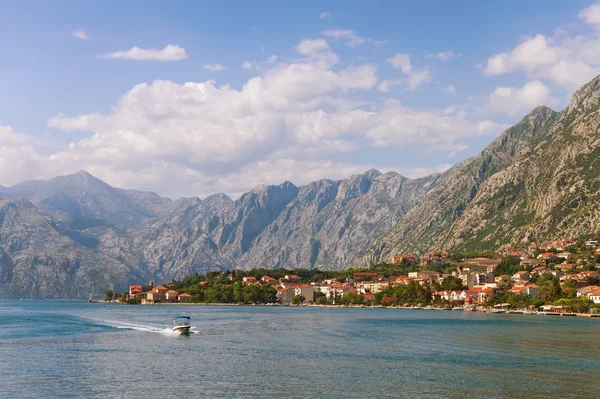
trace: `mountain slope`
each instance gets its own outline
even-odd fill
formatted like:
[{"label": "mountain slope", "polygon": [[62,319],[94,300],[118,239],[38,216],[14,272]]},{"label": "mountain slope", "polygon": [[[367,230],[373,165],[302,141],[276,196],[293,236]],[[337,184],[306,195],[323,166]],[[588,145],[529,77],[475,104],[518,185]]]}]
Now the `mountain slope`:
[{"label": "mountain slope", "polygon": [[22,199],[2,199],[0,203],[0,297],[37,298],[64,298],[85,297],[91,292],[98,292],[107,287],[118,286],[130,277],[124,265],[100,252],[93,251],[72,241],[69,237],[62,235],[57,229],[52,219],[42,213],[29,201]]},{"label": "mountain slope", "polygon": [[600,182],[600,136],[599,132],[600,78],[596,78],[575,94],[569,107],[559,113],[539,106],[516,125],[505,132],[478,156],[459,165],[447,172],[444,184],[433,190],[399,223],[389,232],[380,238],[363,258],[368,263],[384,261],[391,253],[407,251],[422,252],[431,249],[495,250],[506,244],[515,244],[557,237],[576,237],[582,234],[597,232],[600,220],[598,211]]},{"label": "mountain slope", "polygon": [[128,257],[128,261],[148,270],[160,279],[178,278],[191,273],[220,269],[269,267],[343,268],[370,245],[374,239],[388,229],[419,201],[438,179],[436,175],[412,181],[395,173],[382,174],[375,170],[340,181],[321,180],[302,187],[297,187],[288,182],[275,186],[259,186],[233,202],[227,196],[219,195],[189,203],[145,229],[128,236],[120,236],[112,232],[101,238],[101,248],[116,257]]},{"label": "mountain slope", "polygon": [[14,197],[27,199],[37,206],[44,212],[52,216],[59,222],[65,223],[72,229],[81,230],[101,225],[110,226],[126,231],[141,228],[150,220],[164,214],[169,208],[171,203],[169,199],[160,197],[153,193],[141,192],[133,190],[125,190],[114,188],[84,171],[81,171],[70,175],[62,176],[46,181],[40,180],[24,182],[3,190],[0,193],[4,197]]}]

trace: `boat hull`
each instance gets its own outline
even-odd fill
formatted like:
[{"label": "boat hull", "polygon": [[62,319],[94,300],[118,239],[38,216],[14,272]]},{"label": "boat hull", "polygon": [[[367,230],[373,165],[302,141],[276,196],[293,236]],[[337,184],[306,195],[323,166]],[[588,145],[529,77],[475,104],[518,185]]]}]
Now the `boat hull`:
[{"label": "boat hull", "polygon": [[174,334],[182,335],[186,335],[190,333],[190,330],[191,326],[176,326],[171,328]]}]

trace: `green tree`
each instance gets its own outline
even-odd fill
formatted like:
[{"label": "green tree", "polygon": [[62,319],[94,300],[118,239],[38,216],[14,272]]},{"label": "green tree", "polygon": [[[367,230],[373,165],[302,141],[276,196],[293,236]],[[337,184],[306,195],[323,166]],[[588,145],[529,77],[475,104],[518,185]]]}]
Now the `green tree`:
[{"label": "green tree", "polygon": [[546,273],[538,278],[536,282],[539,288],[539,294],[541,299],[548,302],[552,302],[557,300],[561,298],[562,292],[560,285],[560,281],[558,277],[554,276],[550,273]]},{"label": "green tree", "polygon": [[233,286],[233,299],[238,302],[242,302],[244,301],[243,292],[243,286],[241,282],[236,282]]},{"label": "green tree", "polygon": [[442,280],[440,285],[442,290],[461,290],[465,288],[462,280],[454,276],[447,276]]},{"label": "green tree", "polygon": [[327,297],[325,295],[321,295],[316,299],[316,303],[319,305],[326,305],[328,301],[327,302]]},{"label": "green tree", "polygon": [[243,287],[243,296],[244,302],[249,303],[257,303],[261,301],[261,286],[257,284],[250,284]]},{"label": "green tree", "polygon": [[221,301],[220,291],[216,288],[214,287],[210,287],[205,290],[204,295],[204,302],[209,303],[220,303]]},{"label": "green tree", "polygon": [[305,297],[301,295],[297,295],[293,297],[292,297],[291,301],[293,305],[298,305],[304,302],[305,301]]},{"label": "green tree", "polygon": [[104,291],[105,298],[107,301],[111,301],[113,298],[114,294],[113,290],[109,289],[108,289]]},{"label": "green tree", "polygon": [[273,287],[270,285],[263,285],[260,290],[260,298],[263,303],[272,303],[276,302],[277,298],[277,290]]}]

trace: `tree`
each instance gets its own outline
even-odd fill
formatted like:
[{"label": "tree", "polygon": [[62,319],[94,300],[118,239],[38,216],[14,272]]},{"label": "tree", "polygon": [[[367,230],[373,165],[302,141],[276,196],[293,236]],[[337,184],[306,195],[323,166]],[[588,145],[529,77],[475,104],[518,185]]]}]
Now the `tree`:
[{"label": "tree", "polygon": [[233,285],[233,294],[234,300],[238,302],[242,302],[244,301],[243,294],[243,286],[241,282],[238,282]]},{"label": "tree", "polygon": [[217,303],[221,302],[220,292],[217,288],[213,287],[210,287],[205,290],[204,297],[204,301],[207,303]]},{"label": "tree", "polygon": [[298,305],[304,302],[305,301],[305,297],[301,295],[297,295],[293,297],[292,297],[291,301],[293,305]]},{"label": "tree", "polygon": [[262,302],[265,303],[272,303],[276,302],[277,298],[277,290],[273,287],[270,285],[263,285],[260,290],[260,297]]},{"label": "tree", "polygon": [[552,302],[557,300],[561,298],[562,290],[560,284],[559,277],[554,276],[550,273],[546,273],[537,279],[537,284],[539,288],[539,294],[541,298],[545,301]]},{"label": "tree", "polygon": [[113,290],[109,289],[108,289],[104,291],[105,298],[107,301],[111,301],[113,298],[114,294]]},{"label": "tree", "polygon": [[316,299],[316,303],[319,305],[326,305],[327,303],[327,297],[325,295],[321,295]]},{"label": "tree", "polygon": [[257,284],[250,284],[243,287],[242,293],[244,302],[249,303],[257,303],[261,301],[261,286]]},{"label": "tree", "polygon": [[446,276],[442,281],[440,285],[442,290],[461,290],[465,288],[462,280],[454,276]]},{"label": "tree", "polygon": [[344,299],[346,303],[351,304],[357,305],[363,303],[364,299],[363,295],[362,295],[357,292],[350,292],[344,296],[343,299]]},{"label": "tree", "polygon": [[509,256],[503,258],[498,265],[494,271],[494,276],[498,276],[503,274],[514,275],[517,271],[524,270],[520,266],[520,258],[513,256]]}]

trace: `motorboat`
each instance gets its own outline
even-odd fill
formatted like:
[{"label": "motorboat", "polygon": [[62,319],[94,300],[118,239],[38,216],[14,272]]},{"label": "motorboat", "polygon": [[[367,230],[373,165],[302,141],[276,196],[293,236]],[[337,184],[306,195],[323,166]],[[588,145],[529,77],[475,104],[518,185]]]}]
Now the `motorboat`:
[{"label": "motorboat", "polygon": [[191,324],[190,323],[191,317],[187,316],[177,316],[173,319],[174,325],[172,328],[172,331],[177,334],[181,335],[185,335],[189,334],[191,328]]}]

